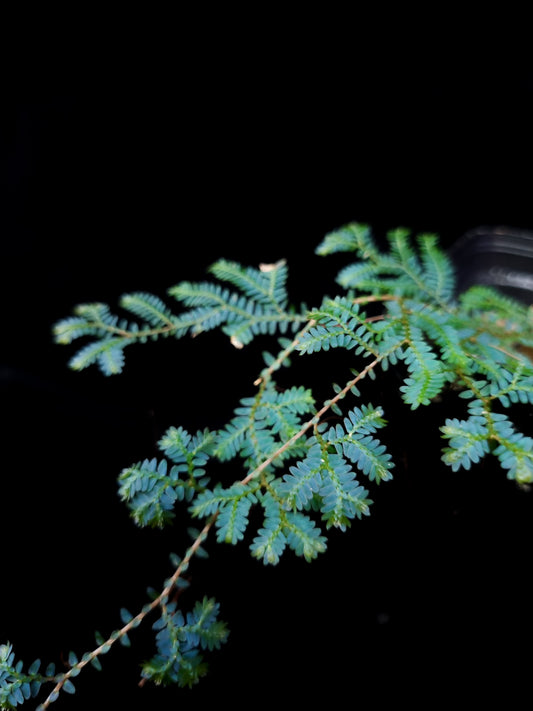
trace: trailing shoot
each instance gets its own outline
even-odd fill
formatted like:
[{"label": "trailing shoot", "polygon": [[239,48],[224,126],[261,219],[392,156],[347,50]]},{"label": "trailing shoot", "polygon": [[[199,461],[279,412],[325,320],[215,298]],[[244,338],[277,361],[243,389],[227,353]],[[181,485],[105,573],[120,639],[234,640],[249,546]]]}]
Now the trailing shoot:
[{"label": "trailing shoot", "polygon": [[[129,645],[129,633],[155,612],[156,652],[142,667],[142,681],[193,686],[206,672],[204,654],[222,646],[229,632],[218,618],[219,604],[204,596],[187,613],[178,608],[175,592],[187,586],[182,576],[195,556],[205,554],[202,544],[211,532],[219,543],[248,546],[252,556],[271,566],[289,551],[310,561],[327,550],[329,529],[344,530],[370,514],[377,486],[390,480],[396,466],[387,448],[385,406],[362,398],[359,384],[380,378],[381,373],[393,368],[400,378],[399,393],[407,412],[430,405],[445,392],[456,396],[464,414],[441,421],[442,462],[453,470],[468,469],[485,457],[494,456],[507,476],[523,486],[533,482],[533,439],[520,431],[512,418],[515,406],[533,404],[533,366],[528,355],[533,345],[532,310],[487,287],[478,286],[457,295],[452,264],[433,234],[413,238],[402,228],[388,234],[386,250],[379,246],[366,225],[352,224],[327,235],[317,249],[319,256],[343,251],[354,256],[338,275],[339,293],[310,309],[288,302],[286,262],[251,268],[221,259],[209,269],[214,280],[197,283],[183,282],[168,289],[168,302],[145,292],[126,294],[120,300],[121,316],[102,303],[83,304],[53,328],[57,343],[80,345],[69,362],[76,371],[95,365],[108,377],[124,369],[126,347],[168,337],[179,339],[217,328],[238,348],[270,339],[269,351],[263,353],[264,365],[248,395],[235,404],[233,415],[223,428],[189,432],[184,421],[169,428],[159,441],[160,456],[129,465],[118,476],[118,491],[137,526],[162,527],[188,515],[198,524],[182,558],[172,555],[173,574],[136,615],[121,610],[122,625],[80,658],[71,653],[67,672],[57,673],[51,664],[43,673],[38,660],[25,669],[8,642],[0,647],[0,707],[15,708],[50,684],[53,688],[39,708],[44,710],[63,692],[74,693],[73,680],[88,663],[100,668],[100,659],[116,641]],[[276,380],[278,370],[320,353],[341,350],[349,353],[351,366],[328,384],[331,395],[324,400],[315,391],[296,382],[282,388]],[[212,481],[211,471],[223,471],[227,462],[228,477]]]}]

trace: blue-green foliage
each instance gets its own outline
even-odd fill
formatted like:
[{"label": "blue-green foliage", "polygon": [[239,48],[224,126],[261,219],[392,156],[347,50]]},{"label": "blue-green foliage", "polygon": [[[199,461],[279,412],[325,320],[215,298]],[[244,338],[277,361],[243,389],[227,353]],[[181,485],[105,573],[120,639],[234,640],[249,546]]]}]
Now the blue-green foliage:
[{"label": "blue-green foliage", "polygon": [[157,296],[144,292],[138,292],[122,295],[120,302],[121,308],[137,319],[122,318],[112,313],[107,305],[99,303],[78,305],[73,315],[58,322],[53,329],[56,343],[69,344],[80,338],[89,337],[90,341],[81,347],[68,363],[72,369],[81,370],[95,363],[106,376],[120,373],[124,365],[124,349],[131,344],[171,336],[179,339],[187,334],[195,335],[219,327],[237,348],[241,348],[258,335],[295,332],[305,319],[301,308],[299,314],[289,304],[286,290],[287,266],[283,260],[275,264],[260,265],[259,269],[245,268],[234,262],[220,260],[211,266],[210,271],[219,281],[229,283],[238,289],[234,290],[216,282],[181,283],[167,290],[169,294],[187,309],[176,314]]},{"label": "blue-green foliage", "polygon": [[[326,549],[326,541],[310,515],[314,511],[319,511],[328,528],[334,526],[345,530],[353,518],[368,514],[370,502],[367,490],[358,483],[352,464],[372,481],[385,481],[391,478],[392,461],[384,445],[371,435],[386,423],[382,417],[382,411],[369,405],[351,410],[344,419],[344,427],[340,425],[324,429],[324,425],[318,426],[314,435],[305,441],[305,456],[289,467],[289,472],[277,478],[272,472],[267,476],[251,478],[246,484],[238,483],[226,488],[219,485],[200,494],[191,508],[193,515],[206,517],[217,513],[218,540],[234,543],[242,539],[248,524],[248,515],[251,505],[258,503],[263,509],[263,524],[251,545],[252,554],[268,563],[276,563],[288,544],[296,553],[310,559]],[[292,398],[286,397],[286,403],[292,402]]]},{"label": "blue-green foliage", "polygon": [[309,449],[306,457],[289,468],[289,474],[285,474],[282,481],[277,487],[277,491],[282,497],[286,508],[294,510],[319,509],[328,528],[334,526],[345,530],[353,518],[368,514],[371,501],[368,497],[368,491],[359,484],[351,464],[372,481],[385,481],[391,478],[392,461],[384,446],[370,434],[385,424],[381,411],[369,405],[349,411],[342,424],[329,428],[324,424],[317,427],[316,434],[307,441]]},{"label": "blue-green foliage", "polygon": [[368,322],[367,314],[353,298],[338,296],[334,299],[325,299],[321,307],[311,311],[309,315],[316,323],[301,337],[298,348],[301,353],[311,353],[329,350],[331,348],[355,349],[355,355],[378,354],[372,343],[376,336],[377,330]]},{"label": "blue-green foliage", "polygon": [[[245,467],[249,471],[264,464],[269,458],[279,453],[273,460],[271,466],[264,466],[260,477],[251,477],[246,483],[238,482],[228,487],[216,486],[199,494],[190,510],[194,516],[208,516],[216,514],[217,540],[232,543],[242,540],[249,522],[248,514],[252,505],[256,504],[263,508],[263,525],[251,545],[252,554],[268,562],[278,562],[280,552],[288,545],[298,554],[310,559],[325,548],[325,542],[312,522],[305,517],[295,517],[287,512],[284,502],[276,490],[276,482],[280,480],[274,476],[274,468],[280,468],[288,458],[294,458],[306,451],[306,443],[297,439],[291,446],[290,441],[302,426],[302,416],[313,410],[314,401],[310,391],[301,387],[293,387],[283,391],[276,390],[269,381],[256,396],[242,399],[235,416],[228,426],[218,433],[215,454],[223,461],[239,456],[244,460]],[[298,521],[302,530],[298,531]]]},{"label": "blue-green foliage", "polygon": [[207,430],[198,433],[193,437],[183,428],[171,427],[159,442],[159,446],[173,464],[168,465],[167,459],[156,459],[146,460],[123,470],[119,477],[119,495],[127,504],[136,523],[142,526],[162,527],[174,518],[174,506],[177,501],[191,501],[196,492],[203,489],[208,482],[204,468],[213,450],[215,436]]},{"label": "blue-green foliage", "polygon": [[15,709],[26,701],[37,696],[43,682],[48,681],[48,676],[39,674],[39,669],[41,664],[40,660],[35,660],[28,668],[26,673],[23,668],[25,664],[20,660],[15,662],[15,655],[11,644],[0,644],[0,709]]},{"label": "blue-green foliage", "polygon": [[338,275],[338,281],[343,287],[373,294],[393,294],[404,297],[426,298],[432,303],[442,305],[448,302],[454,292],[455,282],[451,261],[438,247],[438,237],[432,234],[422,234],[417,237],[419,252],[415,248],[408,230],[398,228],[388,233],[389,252],[380,251],[367,225],[351,224],[340,230],[329,234],[317,248],[317,254],[324,255],[340,251],[355,252],[361,260],[344,268]]},{"label": "blue-green foliage", "polygon": [[[449,378],[449,367],[446,361],[454,358],[459,359],[458,347],[453,337],[448,341],[445,330],[441,329],[429,308],[421,317],[409,301],[399,307],[398,301],[393,300],[391,304],[387,303],[388,318],[373,322],[352,297],[338,297],[333,300],[325,300],[320,309],[314,310],[309,314],[317,323],[302,338],[298,347],[301,353],[310,353],[331,348],[354,349],[354,354],[378,359],[382,368],[387,369],[389,364],[396,365],[401,359],[406,367],[406,376],[400,389],[405,402],[413,408],[427,404],[440,393]],[[441,354],[435,351],[435,342],[444,346]],[[406,309],[412,310],[407,319]]]},{"label": "blue-green foliage", "polygon": [[143,664],[142,677],[158,684],[176,683],[182,686],[192,687],[208,671],[201,651],[217,649],[227,640],[228,631],[224,622],[218,620],[219,605],[212,599],[205,598],[196,603],[193,610],[185,615],[177,608],[175,602],[170,602],[163,607],[161,615],[152,626],[157,632],[156,639],[157,653],[148,661]]},{"label": "blue-green foliage", "polygon": [[261,502],[264,512],[263,526],[259,529],[250,546],[251,554],[260,559],[266,564],[276,564],[288,545],[296,554],[309,561],[326,550],[326,540],[310,516],[296,512],[286,511],[282,500],[272,491],[266,491],[261,497]]},{"label": "blue-green foliage", "polygon": [[[235,415],[225,428],[218,433],[216,441],[216,454],[222,461],[230,459],[238,455],[245,460],[245,465],[250,468],[258,465],[277,451],[301,426],[302,416],[313,411],[314,400],[311,390],[296,386],[284,391],[278,391],[270,381],[257,397],[242,398],[239,405],[235,410]],[[273,461],[273,466],[281,466],[284,459],[302,451],[302,443],[298,441]]]},{"label": "blue-green foliage", "polygon": [[[163,456],[148,458],[121,471],[118,491],[137,525],[159,527],[170,524],[179,515],[202,519],[202,531],[196,531],[183,559],[173,556],[174,574],[136,617],[122,610],[123,626],[78,663],[75,655],[69,656],[70,671],[61,677],[50,666],[42,677],[36,661],[25,674],[9,645],[0,645],[0,701],[3,708],[13,708],[36,694],[45,682],[59,684],[61,691],[73,692],[72,679],[87,661],[99,668],[99,659],[116,640],[129,645],[128,632],[156,608],[161,613],[155,624],[157,652],[143,667],[143,677],[156,682],[192,686],[206,671],[202,651],[218,648],[228,638],[225,624],[217,620],[218,604],[206,597],[185,616],[171,596],[185,585],[182,576],[194,555],[204,555],[203,541],[212,529],[218,542],[248,545],[252,555],[266,564],[276,564],[287,549],[310,561],[326,550],[329,528],[346,530],[354,519],[362,519],[370,513],[370,488],[391,479],[394,463],[384,441],[375,436],[386,424],[382,407],[362,402],[360,382],[393,368],[397,376],[390,395],[412,410],[456,394],[465,414],[446,419],[439,430],[443,441],[442,462],[453,470],[468,469],[491,454],[509,477],[521,484],[533,483],[533,438],[520,432],[510,417],[514,407],[533,405],[533,366],[528,354],[533,346],[533,321],[530,309],[483,285],[457,295],[452,264],[433,235],[422,235],[413,240],[405,229],[391,231],[383,250],[366,225],[352,224],[327,235],[316,251],[322,255],[341,252],[355,253],[356,261],[340,270],[337,280],[343,291],[308,312],[290,308],[286,289],[287,269],[284,261],[254,269],[221,259],[209,269],[215,281],[179,283],[168,291],[184,308],[176,315],[159,297],[142,292],[123,295],[120,305],[133,321],[116,317],[104,303],[84,304],[54,328],[58,343],[87,339],[69,363],[77,370],[95,364],[108,376],[122,371],[126,346],[168,336],[179,338],[219,328],[239,349],[259,335],[275,336],[274,352],[262,352],[265,364],[249,395],[239,400],[227,425],[190,434],[184,427],[170,427],[157,443]],[[328,352],[332,367],[316,373],[334,393],[323,402],[310,387],[275,383],[278,368],[290,365],[293,352],[307,358]],[[352,365],[343,376],[334,358],[339,351],[348,352]],[[212,485],[209,476],[213,470],[222,474]],[[49,702],[60,695],[56,687]]]},{"label": "blue-green foliage", "polygon": [[[365,357],[378,359],[382,367],[403,364],[406,369],[403,383],[400,387],[401,398],[412,408],[430,404],[450,383],[462,398],[470,399],[468,419],[450,418],[440,430],[446,442],[442,459],[454,469],[468,468],[490,452],[496,456],[509,477],[524,483],[533,482],[533,439],[518,432],[506,413],[497,411],[497,407],[508,409],[512,404],[533,404],[533,367],[524,350],[533,346],[533,320],[529,308],[486,286],[475,286],[457,297],[451,260],[438,248],[435,236],[424,235],[417,237],[418,251],[406,230],[396,230],[388,234],[389,252],[381,252],[366,225],[350,225],[327,236],[317,249],[319,255],[348,250],[355,252],[361,260],[341,270],[338,276],[339,283],[350,290],[350,296],[325,301],[319,309],[310,314],[318,324],[301,339],[300,352],[310,352],[338,345],[349,348]],[[369,318],[359,305],[382,300],[383,309],[380,315]],[[352,297],[353,290],[369,296]]]},{"label": "blue-green foliage", "polygon": [[[469,400],[468,407],[469,416],[465,421],[455,418],[447,419],[441,431],[448,444],[441,459],[455,471],[462,467],[466,469],[490,452],[497,457],[502,468],[507,471],[507,477],[523,484],[533,483],[533,439],[518,432],[506,412],[496,412],[489,406],[497,400],[507,408],[513,403],[533,404],[532,382],[531,375],[524,378],[517,377],[506,370],[501,370],[498,382],[483,380],[472,381],[472,389],[461,393],[462,397]],[[511,383],[515,384],[516,389],[511,389]]]},{"label": "blue-green foliage", "polygon": [[252,504],[257,502],[255,487],[246,486],[238,482],[229,487],[225,488],[219,483],[211,490],[206,490],[197,497],[190,511],[196,516],[209,516],[217,512],[216,526],[218,530],[217,540],[235,544],[242,539],[248,523],[248,515]]},{"label": "blue-green foliage", "polygon": [[318,432],[323,431],[322,441],[334,447],[338,455],[342,455],[356,465],[360,471],[372,481],[388,481],[391,477],[390,469],[394,466],[391,460],[391,455],[386,452],[386,447],[371,435],[386,424],[381,408],[375,408],[371,405],[362,405],[361,408],[356,407],[347,413],[342,424],[327,428],[323,424],[316,428]]},{"label": "blue-green foliage", "polygon": [[237,286],[238,292],[210,282],[193,283],[183,282],[170,289],[169,294],[188,307],[189,311],[181,315],[177,325],[180,332],[184,329],[196,334],[218,327],[228,336],[237,348],[249,343],[256,335],[265,334],[285,333],[289,330],[295,331],[304,319],[303,315],[296,314],[288,305],[288,298],[285,286],[287,275],[287,267],[284,261],[269,265],[260,265],[259,269],[245,268],[234,262],[219,260],[209,270],[218,280]]}]

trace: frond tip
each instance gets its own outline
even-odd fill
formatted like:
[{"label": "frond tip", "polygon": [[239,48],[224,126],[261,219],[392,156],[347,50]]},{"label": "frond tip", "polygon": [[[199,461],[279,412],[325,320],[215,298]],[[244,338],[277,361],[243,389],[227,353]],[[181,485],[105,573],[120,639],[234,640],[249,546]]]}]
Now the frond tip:
[{"label": "frond tip", "polygon": [[298,555],[310,561],[326,550],[326,539],[314,522],[309,516],[298,512],[286,512],[277,499],[268,492],[262,496],[261,501],[265,515],[263,525],[258,531],[250,547],[253,556],[262,560],[264,564],[277,564],[287,545]]},{"label": "frond tip", "polygon": [[204,597],[202,601],[197,602],[192,611],[184,615],[176,606],[176,602],[170,602],[163,608],[161,617],[152,626],[157,632],[156,638],[157,652],[151,659],[143,664],[142,677],[160,685],[177,684],[182,687],[192,687],[206,674],[207,668],[202,652],[215,650],[227,641],[229,633],[225,623],[218,620],[219,605],[215,600]]},{"label": "frond tip", "polygon": [[327,235],[316,251],[319,255],[325,255],[339,251],[355,251],[360,261],[343,268],[337,278],[338,283],[345,288],[376,294],[394,293],[405,296],[424,295],[425,300],[442,305],[447,303],[453,298],[455,287],[455,277],[451,260],[438,246],[438,241],[435,235],[420,235],[417,239],[418,251],[411,240],[409,231],[401,228],[390,231],[387,235],[389,251],[383,251],[378,248],[367,225],[353,223]]}]

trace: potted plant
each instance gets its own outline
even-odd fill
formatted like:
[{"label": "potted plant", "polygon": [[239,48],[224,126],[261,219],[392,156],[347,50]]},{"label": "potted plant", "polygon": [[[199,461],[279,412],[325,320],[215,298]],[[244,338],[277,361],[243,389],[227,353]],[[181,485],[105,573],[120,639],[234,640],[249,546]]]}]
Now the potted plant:
[{"label": "potted plant", "polygon": [[[517,507],[504,516],[508,534],[525,534],[525,519],[518,512],[529,503],[527,491],[533,479],[533,439],[526,433],[533,395],[532,324],[530,307],[486,285],[474,285],[458,294],[452,261],[432,234],[412,237],[406,229],[393,230],[381,244],[366,225],[354,223],[326,235],[315,251],[322,256],[350,255],[337,275],[337,292],[311,307],[288,300],[288,265],[284,260],[252,267],[222,258],[210,266],[208,280],[180,283],[168,289],[168,300],[146,292],[129,292],[120,299],[120,314],[99,301],[83,304],[53,327],[58,344],[80,343],[69,360],[72,370],[99,369],[104,377],[119,378],[132,347],[158,340],[192,338],[195,350],[210,331],[239,356],[250,348],[257,370],[224,423],[191,428],[184,415],[160,435],[154,452],[121,470],[117,492],[137,528],[170,529],[182,550],[172,554],[169,575],[158,589],[151,588],[140,609],[122,609],[114,631],[100,634],[88,651],[66,653],[63,666],[38,662],[22,664],[7,639],[0,649],[0,698],[3,708],[17,707],[30,698],[42,696],[41,711],[65,693],[73,693],[89,665],[100,668],[105,654],[121,645],[133,644],[138,628],[154,627],[155,651],[142,662],[141,684],[194,686],[207,672],[206,660],[226,644],[233,621],[215,597],[217,587],[243,617],[236,627],[257,629],[257,650],[250,649],[232,683],[261,689],[262,698],[277,698],[287,681],[333,689],[340,679],[356,673],[358,694],[381,700],[394,689],[413,692],[419,676],[440,678],[443,660],[453,651],[453,665],[466,669],[465,645],[477,650],[486,628],[467,615],[484,609],[479,600],[458,615],[457,586],[463,585],[466,602],[476,589],[472,572],[487,553],[464,549],[476,541],[473,530],[507,548],[504,557],[489,545],[496,561],[514,570],[514,554],[487,524],[501,514],[501,491]],[[205,359],[206,379],[231,380],[234,392],[242,392],[237,378],[210,339]],[[335,606],[300,586],[312,560],[325,586],[334,589]],[[248,597],[247,581],[260,573],[270,581],[262,603]],[[298,629],[312,652],[301,657],[293,650],[293,624],[307,623],[307,634]],[[236,571],[226,556],[233,546],[246,552],[248,568]],[[467,521],[463,502],[477,502]],[[452,635],[470,624],[458,646]],[[454,540],[454,559],[446,559],[449,540]],[[387,669],[389,688],[378,684]],[[201,589],[208,575],[213,593]],[[270,664],[256,663],[261,653]],[[423,651],[432,648],[432,663]],[[209,552],[209,561],[196,563]]]}]

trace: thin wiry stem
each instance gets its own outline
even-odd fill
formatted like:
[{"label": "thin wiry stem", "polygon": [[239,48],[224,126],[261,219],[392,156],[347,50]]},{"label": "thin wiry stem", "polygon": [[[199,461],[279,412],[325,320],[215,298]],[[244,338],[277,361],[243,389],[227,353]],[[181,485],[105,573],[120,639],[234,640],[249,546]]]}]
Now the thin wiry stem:
[{"label": "thin wiry stem", "polygon": [[45,711],[57,698],[66,682],[72,677],[77,676],[80,670],[98,656],[107,652],[114,643],[124,637],[130,631],[138,626],[150,612],[164,603],[194,556],[208,535],[218,516],[218,511],[211,516],[190,547],[187,551],[185,556],[169,579],[160,594],[150,603],[143,607],[141,611],[120,629],[112,633],[109,638],[92,651],[84,656],[81,661],[74,665],[64,674],[60,675],[54,688],[44,702],[38,707],[38,711]]},{"label": "thin wiry stem", "polygon": [[352,379],[332,399],[325,402],[322,408],[316,413],[314,417],[306,422],[298,432],[297,432],[272,454],[242,480],[241,484],[245,485],[258,476],[279,456],[295,443],[299,439],[312,427],[317,424],[326,412],[340,400],[363,378],[383,360],[384,356],[379,356],[370,363]]}]

